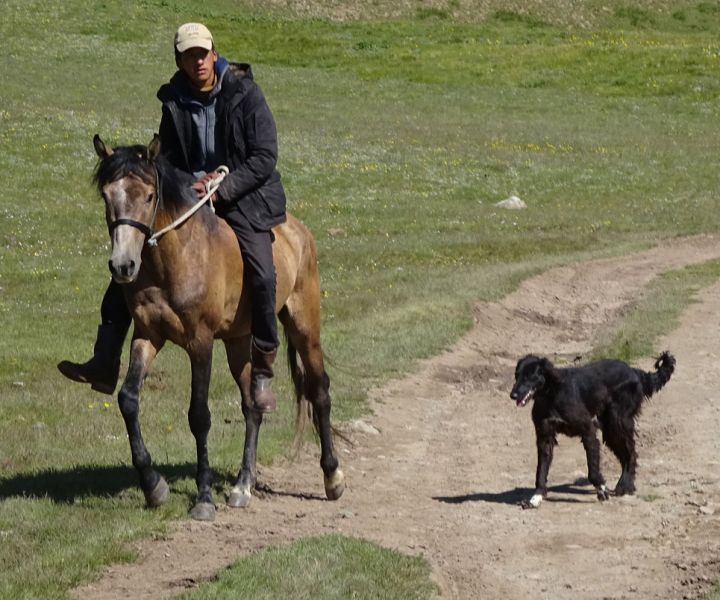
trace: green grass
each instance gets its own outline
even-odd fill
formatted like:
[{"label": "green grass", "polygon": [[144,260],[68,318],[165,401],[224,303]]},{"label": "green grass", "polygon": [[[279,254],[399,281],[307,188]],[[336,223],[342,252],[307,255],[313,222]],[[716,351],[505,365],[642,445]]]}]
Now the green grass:
[{"label": "green grass", "polygon": [[335,535],[306,538],[286,546],[270,548],[242,560],[229,568],[214,581],[180,596],[185,600],[256,599],[292,598],[300,600],[314,598],[371,600],[376,598],[417,600],[437,597],[437,588],[430,582],[430,570],[426,561],[420,558],[401,555],[366,541]]},{"label": "green grass", "polygon": [[716,583],[706,596],[706,600],[720,600],[720,583]]},{"label": "green grass", "polygon": [[[318,240],[323,292],[323,341],[330,360],[335,419],[349,419],[366,411],[366,389],[406,371],[416,359],[442,351],[471,325],[470,305],[477,300],[497,300],[530,274],[573,260],[629,252],[671,237],[719,230],[716,185],[720,156],[718,11],[708,2],[640,2],[586,2],[571,12],[547,3],[493,2],[480,21],[468,15],[485,3],[426,2],[388,19],[332,21],[333,3],[306,3],[308,19],[270,2],[265,6],[218,0],[197,5],[186,0],[96,4],[7,0],[0,25],[7,60],[0,65],[3,88],[0,129],[3,201],[0,205],[0,472],[0,597],[60,597],[77,582],[91,578],[103,563],[132,559],[128,541],[162,531],[169,519],[184,518],[193,494],[194,444],[186,422],[189,382],[187,360],[179,350],[167,347],[158,358],[144,390],[141,419],[149,450],[173,485],[170,503],[160,511],[144,511],[133,473],[124,428],[113,399],[62,380],[54,366],[59,359],[87,359],[97,325],[99,301],[107,283],[108,243],[102,205],[89,181],[95,161],[91,140],[96,131],[111,144],[149,142],[161,116],[154,92],[175,70],[170,44],[175,26],[185,20],[203,20],[213,29],[221,54],[250,62],[275,114],[280,135],[280,164],[292,210],[310,226]],[[227,372],[223,349],[217,348],[211,394],[210,460],[217,473],[218,497],[239,466],[243,427],[238,393]],[[265,421],[260,440],[260,460],[268,463],[288,449],[293,421],[290,385],[280,366],[277,384],[282,410]],[[676,312],[695,286],[716,276],[713,266],[706,275],[678,275]],[[529,204],[526,211],[504,211],[494,205],[514,193]],[[396,4],[379,0],[367,6],[365,19],[392,11]],[[627,352],[651,353],[651,342]]]},{"label": "green grass", "polygon": [[606,338],[599,341],[593,354],[594,359],[610,357],[617,358],[630,362],[642,357],[652,356],[665,349],[657,347],[657,339],[678,325],[680,315],[688,305],[695,302],[694,296],[699,290],[716,282],[720,277],[720,261],[709,261],[691,267],[664,273],[648,286],[637,303],[615,328],[608,330]]}]

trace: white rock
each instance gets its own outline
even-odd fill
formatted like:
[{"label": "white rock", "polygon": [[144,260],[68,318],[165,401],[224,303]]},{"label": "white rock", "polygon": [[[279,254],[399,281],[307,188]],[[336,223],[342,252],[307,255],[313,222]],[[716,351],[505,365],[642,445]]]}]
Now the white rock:
[{"label": "white rock", "polygon": [[524,209],[528,206],[519,197],[515,196],[511,196],[503,201],[498,202],[495,206],[502,208],[513,209]]}]

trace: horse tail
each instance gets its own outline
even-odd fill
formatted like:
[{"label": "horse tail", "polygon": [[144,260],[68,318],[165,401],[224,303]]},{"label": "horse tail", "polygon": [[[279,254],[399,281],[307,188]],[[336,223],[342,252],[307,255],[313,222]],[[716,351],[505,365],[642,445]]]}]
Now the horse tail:
[{"label": "horse tail", "polygon": [[[319,432],[319,421],[311,403],[308,399],[305,392],[306,381],[305,372],[301,363],[298,359],[298,354],[285,329],[284,335],[286,342],[288,366],[295,390],[296,402],[296,409],[295,430],[292,445],[291,455],[295,458],[299,456],[309,423],[313,424],[315,433]],[[335,425],[331,425],[333,433],[351,446],[353,442],[339,429]],[[329,376],[323,371],[322,384],[325,389],[329,389]]]},{"label": "horse tail", "polygon": [[298,353],[289,336],[286,327],[284,331],[284,336],[286,343],[288,367],[295,391],[296,405],[295,431],[292,446],[292,452],[293,456],[298,456],[308,424],[313,420],[313,413],[312,406],[305,394],[305,372],[299,360]]}]

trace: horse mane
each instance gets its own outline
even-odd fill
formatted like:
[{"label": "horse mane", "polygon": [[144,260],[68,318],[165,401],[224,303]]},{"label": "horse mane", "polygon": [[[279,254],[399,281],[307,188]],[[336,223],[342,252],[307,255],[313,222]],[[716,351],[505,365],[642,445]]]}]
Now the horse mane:
[{"label": "horse mane", "polygon": [[[197,195],[191,188],[194,178],[189,174],[176,168],[163,156],[159,156],[154,162],[149,160],[146,146],[141,145],[117,146],[111,154],[99,160],[93,175],[93,180],[99,191],[108,183],[121,179],[129,175],[134,175],[149,184],[155,184],[156,170],[160,180],[162,201],[165,206],[178,209],[191,208],[198,200]],[[214,221],[211,217],[212,213],[206,206],[197,213],[209,227]]]}]

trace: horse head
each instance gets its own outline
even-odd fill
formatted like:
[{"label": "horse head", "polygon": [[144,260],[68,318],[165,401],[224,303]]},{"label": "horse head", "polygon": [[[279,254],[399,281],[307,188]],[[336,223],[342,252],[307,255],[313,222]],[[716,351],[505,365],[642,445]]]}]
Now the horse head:
[{"label": "horse head", "polygon": [[114,149],[107,146],[96,134],[93,139],[94,148],[100,159],[94,178],[105,204],[106,218],[112,246],[112,252],[108,263],[113,279],[120,284],[133,282],[137,278],[140,268],[142,251],[147,239],[151,236],[159,200],[158,172],[155,163],[160,151],[160,138],[156,135],[148,146],[139,145],[119,147]]}]

